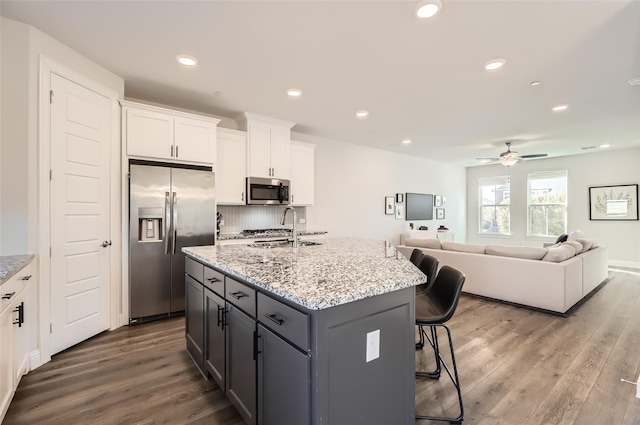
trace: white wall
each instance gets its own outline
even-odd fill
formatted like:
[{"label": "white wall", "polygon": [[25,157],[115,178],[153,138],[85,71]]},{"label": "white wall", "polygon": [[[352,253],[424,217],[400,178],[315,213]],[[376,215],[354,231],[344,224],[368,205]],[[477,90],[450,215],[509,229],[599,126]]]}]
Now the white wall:
[{"label": "white wall", "polygon": [[527,161],[523,161],[510,168],[511,184],[511,237],[495,237],[478,234],[478,181],[480,177],[507,175],[507,169],[500,165],[467,168],[467,239],[469,243],[489,244],[487,243],[518,245],[541,246],[542,242],[554,240],[550,238],[530,238],[526,237],[527,225],[527,173],[549,170],[568,170],[568,232],[581,229],[588,238],[594,239],[601,245],[608,246],[610,265],[640,268],[640,221],[590,221],[589,216],[589,187],[594,186],[640,183],[640,148],[616,150],[602,150],[595,153]]},{"label": "white wall", "polygon": [[425,225],[433,230],[443,223],[455,234],[456,240],[464,241],[466,220],[465,215],[465,169],[461,167],[347,143],[338,142],[294,133],[292,139],[316,144],[315,155],[315,206],[307,208],[307,230],[327,230],[330,236],[348,236],[386,240],[395,244],[399,243],[399,235],[409,230],[409,221],[396,220],[394,216],[384,214],[384,197],[407,192],[436,194],[446,196],[445,220],[414,221],[415,226]]},{"label": "white wall", "polygon": [[38,98],[40,59],[43,55],[68,69],[118,93],[121,99],[124,95],[124,80],[33,27],[2,17],[1,32],[2,78],[1,153],[0,157],[2,162],[0,188],[1,203],[0,220],[1,229],[0,250],[1,255],[32,253],[37,252],[38,176]]}]

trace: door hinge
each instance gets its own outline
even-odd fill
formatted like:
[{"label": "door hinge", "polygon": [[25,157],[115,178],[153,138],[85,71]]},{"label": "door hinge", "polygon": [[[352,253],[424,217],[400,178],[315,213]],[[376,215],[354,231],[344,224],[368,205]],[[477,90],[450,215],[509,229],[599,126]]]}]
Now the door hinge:
[{"label": "door hinge", "polygon": [[50,90],[50,104],[52,104],[53,97],[54,93],[53,90]]},{"label": "door hinge", "polygon": [[50,258],[52,255],[52,247],[50,247]]},{"label": "door hinge", "polygon": [[50,176],[50,181],[52,181],[52,171],[50,168],[50,174],[49,172]]},{"label": "door hinge", "polygon": [[54,333],[53,332],[53,326],[51,322],[50,324],[50,334]]}]

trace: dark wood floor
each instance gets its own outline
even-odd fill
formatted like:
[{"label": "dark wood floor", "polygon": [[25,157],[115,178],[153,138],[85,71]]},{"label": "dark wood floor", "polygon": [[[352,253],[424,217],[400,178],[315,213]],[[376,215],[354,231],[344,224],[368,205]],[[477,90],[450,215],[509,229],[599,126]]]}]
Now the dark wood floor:
[{"label": "dark wood floor", "polygon": [[[640,399],[635,398],[635,386],[621,382],[621,378],[634,380],[640,371],[640,273],[611,272],[611,281],[569,317],[565,318],[463,295],[455,315],[449,323],[453,333],[461,379],[465,412],[464,424],[495,425],[501,424],[552,425],[640,425]],[[148,424],[242,424],[240,417],[213,381],[204,381],[184,351],[183,318],[174,318],[104,333],[55,356],[53,360],[23,378],[5,419],[3,425]],[[416,385],[416,402],[419,410],[437,414],[443,410],[455,413],[455,397],[450,385],[444,378],[439,381],[419,381]],[[429,350],[416,352],[416,364],[428,366]],[[416,425],[430,425],[429,421],[416,421]]]}]

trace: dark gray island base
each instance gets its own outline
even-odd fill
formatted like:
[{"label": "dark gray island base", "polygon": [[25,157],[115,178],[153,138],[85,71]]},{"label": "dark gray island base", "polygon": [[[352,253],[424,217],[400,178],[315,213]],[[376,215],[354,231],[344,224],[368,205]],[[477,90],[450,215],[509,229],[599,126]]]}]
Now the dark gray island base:
[{"label": "dark gray island base", "polygon": [[202,373],[213,378],[222,388],[248,424],[279,425],[366,425],[414,424],[414,286],[424,282],[427,278],[385,242],[356,239],[322,239],[322,245],[296,248],[262,249],[236,245],[184,248],[186,255],[186,330],[187,350]]}]

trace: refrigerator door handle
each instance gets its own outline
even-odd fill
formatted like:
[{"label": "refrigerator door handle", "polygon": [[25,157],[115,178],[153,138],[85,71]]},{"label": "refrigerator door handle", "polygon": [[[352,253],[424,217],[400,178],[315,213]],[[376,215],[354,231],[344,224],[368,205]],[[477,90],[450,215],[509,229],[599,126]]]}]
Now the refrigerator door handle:
[{"label": "refrigerator door handle", "polygon": [[173,215],[172,220],[172,253],[176,255],[177,235],[177,228],[178,224],[177,222],[178,218],[177,209],[177,193],[173,191],[172,196],[172,211]]},{"label": "refrigerator door handle", "polygon": [[170,193],[165,191],[165,207],[164,230],[165,250],[165,255],[169,255],[169,240],[171,232],[171,214]]}]

